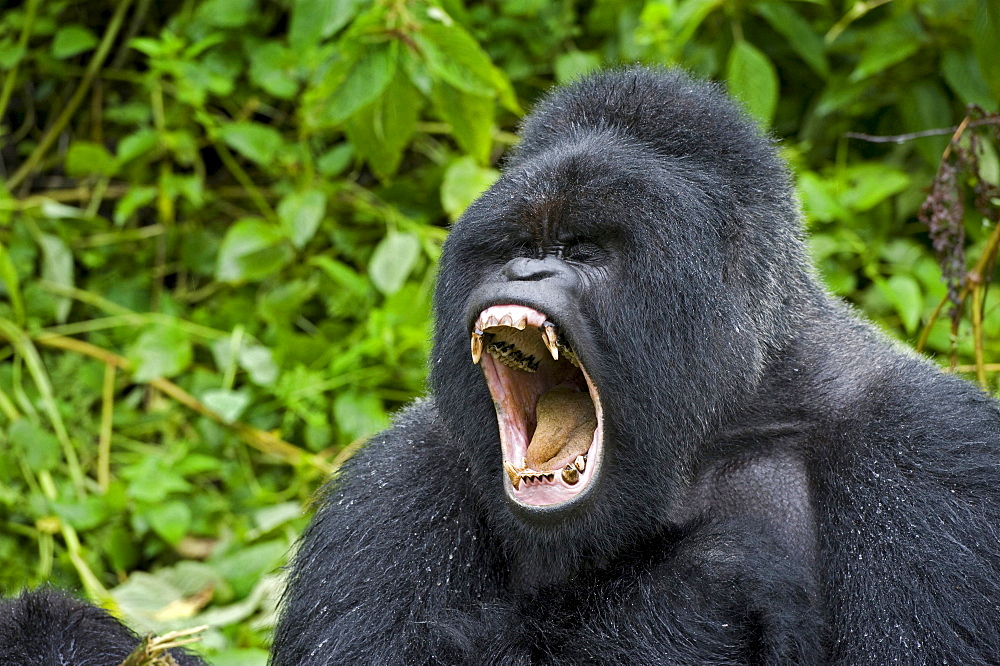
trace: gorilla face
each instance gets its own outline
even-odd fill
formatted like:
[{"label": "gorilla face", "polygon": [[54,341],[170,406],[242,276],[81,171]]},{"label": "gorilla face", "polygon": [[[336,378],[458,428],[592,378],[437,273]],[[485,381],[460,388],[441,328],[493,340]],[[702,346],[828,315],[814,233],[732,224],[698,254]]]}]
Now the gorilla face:
[{"label": "gorilla face", "polygon": [[[681,103],[666,97],[659,135],[633,126],[617,101],[613,117],[601,118],[598,102],[567,110],[564,101],[586,99],[572,87],[565,99],[554,98],[533,115],[523,132],[524,140],[498,183],[474,204],[452,230],[443,252],[435,306],[437,319],[431,381],[438,406],[491,520],[515,547],[515,558],[539,560],[535,568],[554,578],[581,555],[609,555],[619,543],[640,539],[669,522],[671,507],[699,459],[710,453],[704,443],[725,418],[754,389],[771,355],[787,334],[784,306],[809,277],[786,267],[801,264],[796,214],[787,189],[772,186],[788,182],[767,141],[734,150],[747,164],[718,149],[719,136],[691,146],[667,134],[692,122]],[[731,119],[736,137],[756,136],[720,93],[720,128]],[[769,181],[766,190],[752,177],[736,180],[732,171],[743,168]],[[781,286],[770,271],[777,261],[784,266]],[[750,229],[750,221],[773,221],[773,229]],[[573,123],[559,123],[561,114],[575,114]]]}]

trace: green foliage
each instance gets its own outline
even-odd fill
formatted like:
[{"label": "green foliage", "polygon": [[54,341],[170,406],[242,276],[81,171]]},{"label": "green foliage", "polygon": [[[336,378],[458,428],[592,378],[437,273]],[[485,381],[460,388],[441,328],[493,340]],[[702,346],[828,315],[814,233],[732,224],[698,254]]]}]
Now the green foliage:
[{"label": "green foliage", "polygon": [[[457,0],[234,0],[71,2],[30,0],[0,13],[0,341],[0,444],[9,462],[0,468],[0,591],[52,579],[116,607],[141,630],[160,633],[210,623],[203,645],[217,663],[261,663],[280,582],[274,573],[304,522],[301,511],[322,478],[424,386],[429,340],[429,304],[434,267],[448,225],[492,182],[522,112],[549,86],[619,62],[676,63],[725,83],[762,124],[771,127],[796,171],[815,259],[831,290],[862,307],[892,335],[914,344],[924,332],[926,349],[967,367],[978,360],[981,380],[996,386],[1000,343],[1000,296],[980,286],[994,278],[1000,177],[996,116],[975,113],[949,149],[949,137],[973,103],[994,114],[1000,99],[1000,12],[990,0],[931,1],[641,0],[468,2]],[[918,212],[933,181],[931,219],[959,224],[963,233],[938,256]],[[948,294],[938,259],[953,281],[969,270],[976,279],[952,288],[965,306],[952,321],[939,306]],[[877,144],[866,135],[911,135]]]}]

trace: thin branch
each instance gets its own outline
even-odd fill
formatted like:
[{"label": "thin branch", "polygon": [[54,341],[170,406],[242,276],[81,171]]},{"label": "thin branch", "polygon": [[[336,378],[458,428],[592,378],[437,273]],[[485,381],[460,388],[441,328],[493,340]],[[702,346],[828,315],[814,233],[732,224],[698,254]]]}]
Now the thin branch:
[{"label": "thin branch", "polygon": [[[18,41],[18,47],[23,53],[27,53],[27,45],[33,25],[37,8],[41,0],[30,0],[27,5],[26,10],[26,14],[20,35]],[[4,116],[17,79],[17,72],[20,62],[19,60],[6,74],[2,90],[0,90],[0,121]]]},{"label": "thin branch", "polygon": [[854,132],[847,132],[842,135],[846,138],[862,140],[867,142],[880,144],[885,143],[903,143],[911,140],[935,136],[940,136],[957,133],[961,129],[973,129],[981,126],[1000,125],[1000,116],[991,116],[974,121],[964,122],[965,128],[961,125],[945,128],[938,128],[903,134],[893,135],[872,135]]},{"label": "thin branch", "polygon": [[[959,294],[959,302],[964,302],[970,292],[969,284],[977,281],[981,283],[986,280],[987,268],[1000,249],[1000,224],[994,229],[976,263],[968,275],[965,286]],[[932,327],[936,321],[948,300],[947,294],[940,302],[928,320],[915,347],[918,352],[924,349]]]},{"label": "thin branch", "polygon": [[[268,432],[262,431],[244,423],[228,421],[179,386],[165,378],[149,380],[148,384],[192,410],[231,430],[245,443],[261,452],[272,455],[292,465],[308,464],[326,473],[331,473],[334,468],[327,462]],[[96,359],[130,373],[133,365],[127,358],[87,342],[63,336],[42,333],[33,339],[39,345],[76,352]]]},{"label": "thin branch", "polygon": [[30,155],[7,182],[7,190],[12,191],[28,177],[67,125],[87,94],[94,79],[108,55],[112,45],[119,31],[132,0],[120,0],[120,1],[94,56],[89,63],[82,79],[73,95],[53,124],[48,128]]}]

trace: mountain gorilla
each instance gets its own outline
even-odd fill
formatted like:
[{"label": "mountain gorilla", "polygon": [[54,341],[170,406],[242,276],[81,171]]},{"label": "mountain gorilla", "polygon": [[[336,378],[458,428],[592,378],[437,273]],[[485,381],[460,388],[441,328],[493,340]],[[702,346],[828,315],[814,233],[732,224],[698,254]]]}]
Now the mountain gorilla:
[{"label": "mountain gorilla", "polygon": [[554,92],[529,118],[502,177],[456,224],[444,246],[435,300],[436,325],[429,398],[413,406],[351,461],[329,488],[299,548],[273,650],[274,664],[777,664],[996,663],[1000,654],[1000,409],[978,389],[895,347],[823,291],[806,262],[799,213],[788,174],[773,147],[716,87],[674,72],[636,68],[598,75]]},{"label": "mountain gorilla", "polygon": [[987,663],[1000,659],[1000,412],[987,395],[893,345],[822,291],[806,261],[798,210],[788,175],[776,152],[718,88],[678,72],[633,68],[597,75],[555,92],[528,118],[502,178],[467,211],[445,243],[435,301],[436,324],[429,397],[412,406],[350,461],[326,489],[296,554],[273,650],[273,666],[352,664],[784,664]]}]

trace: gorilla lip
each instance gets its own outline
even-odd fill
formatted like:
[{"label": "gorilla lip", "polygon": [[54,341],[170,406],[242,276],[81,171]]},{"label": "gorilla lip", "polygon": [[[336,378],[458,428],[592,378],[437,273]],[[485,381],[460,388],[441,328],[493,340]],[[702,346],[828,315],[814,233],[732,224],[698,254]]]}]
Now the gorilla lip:
[{"label": "gorilla lip", "polygon": [[574,351],[560,334],[557,326],[542,312],[523,305],[507,304],[491,306],[481,311],[474,325],[470,341],[473,362],[481,365],[496,408],[505,474],[505,488],[509,498],[522,505],[532,507],[551,507],[573,501],[587,489],[597,474],[602,459],[603,413],[597,389]]}]

